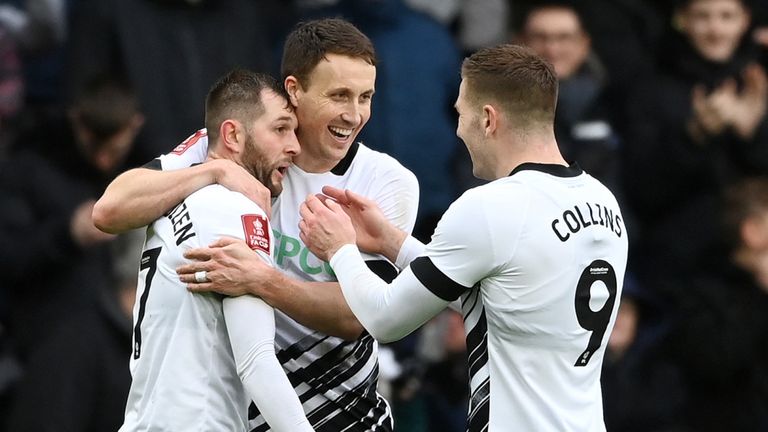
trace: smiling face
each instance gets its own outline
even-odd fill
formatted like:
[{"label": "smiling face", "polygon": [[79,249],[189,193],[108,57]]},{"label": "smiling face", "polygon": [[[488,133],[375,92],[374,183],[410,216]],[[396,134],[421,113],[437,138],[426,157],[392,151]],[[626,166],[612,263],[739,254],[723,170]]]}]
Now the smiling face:
[{"label": "smiling face", "polygon": [[297,125],[297,119],[284,97],[270,90],[262,90],[261,100],[264,106],[264,113],[245,127],[247,135],[239,163],[272,192],[273,198],[281,193],[283,188],[282,183],[286,170],[291,164],[293,159],[300,151],[299,145],[295,132]]},{"label": "smiling face", "polygon": [[474,176],[480,179],[489,180],[493,180],[493,171],[491,161],[484,145],[484,140],[482,120],[482,109],[470,100],[468,85],[466,80],[462,80],[459,89],[458,97],[454,106],[458,114],[458,121],[456,133],[459,138],[463,141],[470,155]]},{"label": "smiling face", "polygon": [[699,54],[707,60],[715,62],[726,62],[732,57],[739,45],[742,38],[749,28],[750,18],[749,13],[740,0],[693,0],[678,11],[676,17],[683,31]]},{"label": "smiling face", "polygon": [[299,123],[298,136],[302,146],[302,154],[295,159],[298,166],[309,172],[326,172],[333,168],[344,157],[357,136],[371,116],[371,101],[374,91],[376,68],[365,60],[337,54],[327,54],[312,71],[304,87],[292,76],[286,77],[286,88],[292,97]]}]

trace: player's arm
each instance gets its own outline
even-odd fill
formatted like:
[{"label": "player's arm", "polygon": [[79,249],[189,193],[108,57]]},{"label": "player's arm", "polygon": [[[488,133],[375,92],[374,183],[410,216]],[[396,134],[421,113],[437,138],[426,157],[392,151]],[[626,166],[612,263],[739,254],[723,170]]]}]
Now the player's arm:
[{"label": "player's arm", "polygon": [[[324,195],[331,198],[334,202],[339,204],[352,222],[355,232],[355,241],[360,250],[369,254],[384,256],[400,269],[405,268],[409,263],[423,252],[424,245],[410,235],[379,207],[378,203],[371,199],[348,190],[325,186],[322,190]],[[310,228],[308,221],[315,213],[307,206],[318,199],[327,202],[323,196],[315,197],[310,196],[300,209],[303,220],[299,223],[302,233]],[[345,229],[344,225],[340,219],[335,219],[336,224],[328,227],[336,232]],[[305,236],[300,238],[306,245],[308,241],[317,241],[317,238],[311,239]],[[324,223],[330,224],[333,220],[325,218]]]},{"label": "player's arm", "polygon": [[[273,268],[265,266],[240,242],[223,239],[207,248],[189,251],[185,257],[201,261],[196,264],[183,266],[177,269],[182,281],[186,282],[191,291],[214,291],[231,296],[241,295],[247,293],[260,297],[301,324],[324,333],[350,340],[357,339],[364,329],[347,304],[337,282],[310,282],[294,279]],[[380,214],[394,226],[409,233],[415,224],[418,202],[418,183],[414,175],[398,165],[387,172],[370,201],[381,207]],[[396,276],[396,269],[380,256],[366,256],[366,265],[388,280]],[[207,270],[211,283],[197,283],[194,279],[194,273],[199,270]]]},{"label": "player's arm", "polygon": [[[312,282],[297,280],[268,265],[241,240],[225,237],[214,242],[209,247],[190,250],[185,253],[185,257],[196,261],[176,268],[180,278],[192,292],[213,291],[229,296],[248,294],[260,297],[272,306],[282,311],[301,324],[324,333],[350,340],[356,339],[362,333],[363,328],[345,302],[337,282]],[[206,270],[209,282],[200,283],[195,280],[194,273],[201,270]]]},{"label": "player's arm", "polygon": [[[323,190],[324,195],[334,199],[349,216],[355,229],[356,243],[360,250],[373,254],[383,255],[399,269],[405,268],[415,259],[423,254],[425,246],[418,240],[392,224],[372,200],[347,190],[326,186]],[[461,302],[457,299],[450,303],[449,308],[461,313]],[[302,238],[305,243],[310,240]],[[308,228],[305,223],[304,229]]]},{"label": "player's arm", "polygon": [[248,395],[255,403],[273,430],[278,432],[309,431],[313,430],[308,421],[295,391],[276,357],[274,346],[275,325],[273,308],[260,299],[252,296],[229,297],[223,300],[223,311],[238,373]]},{"label": "player's arm", "polygon": [[399,165],[397,169],[393,169],[386,177],[379,182],[379,191],[369,197],[379,208],[388,221],[401,230],[409,234],[411,233],[415,225],[417,216],[419,199],[419,186],[418,181],[414,174]]},{"label": "player's arm", "polygon": [[[349,217],[338,203],[329,200],[324,204],[316,197],[310,195],[300,209],[302,220],[300,224],[302,241],[318,256],[330,262],[340,283],[346,302],[366,330],[383,343],[400,339],[419,327],[445,307],[452,300],[438,297],[421,285],[410,269],[406,269],[389,285],[369,269],[355,245],[357,238]],[[417,254],[423,249],[421,244],[406,241],[409,237],[389,221],[372,201],[351,193],[345,204],[359,207],[347,210],[356,220],[363,244],[368,244],[377,253],[382,253],[391,261],[397,261],[397,257],[411,254],[399,252],[408,243]],[[323,191],[340,200],[346,199],[327,188]]]},{"label": "player's arm", "polygon": [[[371,195],[364,198],[349,191],[349,193],[369,202],[371,207],[375,207],[386,222],[403,233],[407,237],[412,231],[415,225],[418,210],[419,192],[419,184],[414,174],[398,164],[391,166],[383,172],[377,182],[378,190],[371,190]],[[399,270],[403,269],[404,265],[396,263],[397,248],[387,250],[380,244],[377,248],[372,245],[369,247],[361,247],[361,251],[366,252],[364,258],[370,268],[383,268],[385,263],[384,256],[396,267],[386,278],[384,273],[380,271],[375,272],[388,281],[392,280]],[[335,189],[326,186],[323,191]]]},{"label": "player's arm", "polygon": [[115,234],[147,225],[160,217],[192,193],[207,185],[215,183],[217,178],[221,173],[219,164],[213,162],[179,170],[167,171],[142,167],[126,171],[112,181],[94,207],[93,214],[94,224],[102,231]]},{"label": "player's arm", "polygon": [[[277,431],[312,431],[298,397],[276,357],[274,346],[275,325],[273,309],[261,300],[249,295],[236,298],[224,298],[223,303],[223,312],[237,370],[247,394],[257,405],[272,428]],[[194,194],[186,200],[190,214],[196,215],[195,222],[198,234],[198,244],[204,244],[222,236],[241,239],[251,238],[247,246],[264,265],[271,266],[270,228],[265,212],[241,194],[228,191],[220,187],[211,187]]]},{"label": "player's arm", "polygon": [[339,337],[348,340],[355,340],[360,336],[364,329],[346,303],[343,296],[338,282],[311,282],[294,279],[273,267],[266,277],[259,282],[251,284],[249,293],[259,296],[272,306],[282,311],[296,321],[305,326],[326,334]]},{"label": "player's arm", "polygon": [[[147,225],[164,214],[192,193],[210,184],[218,183],[230,189],[241,193],[268,211],[271,203],[270,191],[243,168],[232,161],[221,159],[216,159],[203,164],[175,170],[163,170],[148,168],[135,168],[122,174],[112,181],[94,207],[93,216],[94,224],[104,232],[119,233]],[[159,159],[153,166],[160,169]]]},{"label": "player's arm", "polygon": [[468,288],[460,286],[446,277],[444,281],[432,283],[441,284],[450,281],[450,292],[456,296],[451,297],[424,285],[414,271],[414,264],[424,260],[431,263],[426,257],[419,258],[396,277],[389,285],[367,268],[360,253],[354,244],[346,244],[335,253],[330,262],[339,280],[344,297],[350,308],[366,330],[376,339],[385,343],[401,339],[415,330],[440,312]]},{"label": "player's arm", "polygon": [[[454,205],[439,223],[432,241],[423,251],[424,255],[417,258],[391,283],[387,284],[368,270],[355,244],[358,239],[352,218],[358,223],[357,231],[373,238],[379,238],[385,245],[383,249],[394,250],[393,245],[399,244],[398,262],[406,255],[408,260],[418,253],[419,247],[383,220],[374,208],[370,207],[361,211],[359,206],[350,206],[340,195],[342,205],[330,199],[324,202],[311,195],[301,207],[302,220],[300,224],[302,240],[318,256],[329,261],[340,282],[343,294],[351,309],[363,325],[374,337],[385,342],[401,338],[419,327],[487,275],[496,263],[482,259],[482,251],[493,243],[483,213],[483,206],[466,199]],[[473,220],[479,227],[475,230],[466,230],[465,220]],[[389,259],[396,256],[390,251]]]}]

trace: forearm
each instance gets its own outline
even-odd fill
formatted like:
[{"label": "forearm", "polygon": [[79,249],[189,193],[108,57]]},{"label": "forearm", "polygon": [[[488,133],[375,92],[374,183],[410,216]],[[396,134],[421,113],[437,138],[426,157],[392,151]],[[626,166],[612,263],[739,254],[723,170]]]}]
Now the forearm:
[{"label": "forearm", "polygon": [[397,244],[398,248],[394,255],[394,260],[387,255],[388,259],[395,263],[396,267],[401,270],[405,268],[415,259],[424,253],[425,245],[415,238],[411,236],[407,236]]},{"label": "forearm", "polygon": [[276,269],[272,269],[270,276],[250,286],[250,292],[262,298],[268,303],[301,324],[320,332],[350,340],[357,339],[364,329],[347,304],[337,282],[312,282],[300,281],[289,277]]},{"label": "forearm", "polygon": [[297,395],[275,355],[274,342],[275,323],[273,309],[262,300],[251,296],[243,296],[223,299],[223,309],[238,374],[248,395],[256,404],[274,431],[312,431]]},{"label": "forearm", "polygon": [[378,340],[385,343],[400,339],[415,330],[446,307],[450,302],[438,297],[421,284],[409,268],[402,272],[391,284],[387,284],[368,269],[357,249],[352,245],[345,245],[331,258],[331,264],[339,280],[344,298],[365,329]]},{"label": "forearm", "polygon": [[138,168],[127,171],[112,181],[94,207],[93,216],[94,224],[102,231],[116,234],[147,225],[160,217],[192,193],[203,187],[216,182],[216,164],[208,163],[188,168],[170,171],[162,171],[144,168]]}]

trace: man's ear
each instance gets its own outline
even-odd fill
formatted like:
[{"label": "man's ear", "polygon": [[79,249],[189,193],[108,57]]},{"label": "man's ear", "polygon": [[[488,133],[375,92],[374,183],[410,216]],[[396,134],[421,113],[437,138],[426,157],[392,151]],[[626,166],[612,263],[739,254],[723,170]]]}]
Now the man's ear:
[{"label": "man's ear", "polygon": [[239,154],[242,150],[244,146],[244,138],[245,140],[244,131],[242,125],[238,120],[232,119],[225,119],[220,126],[220,140],[222,145],[230,152],[234,154]]},{"label": "man's ear", "polygon": [[499,118],[500,113],[493,105],[487,104],[483,106],[482,126],[484,129],[484,135],[488,137],[494,134],[497,130],[499,126],[500,116]]},{"label": "man's ear", "polygon": [[289,96],[290,102],[294,107],[298,106],[298,99],[300,98],[303,91],[300,84],[295,76],[291,75],[285,78],[284,86]]}]

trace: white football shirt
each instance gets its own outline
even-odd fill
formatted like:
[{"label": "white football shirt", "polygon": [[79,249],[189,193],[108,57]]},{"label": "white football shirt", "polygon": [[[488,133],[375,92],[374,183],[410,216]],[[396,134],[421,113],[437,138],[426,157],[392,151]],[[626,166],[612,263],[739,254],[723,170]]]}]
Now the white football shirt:
[{"label": "white football shirt", "polygon": [[128,398],[125,421],[120,431],[247,431],[247,412],[250,399],[258,401],[277,431],[311,430],[294,391],[274,354],[274,310],[261,300],[250,296],[229,299],[213,293],[194,294],[188,291],[175,272],[176,267],[189,261],[183,257],[184,250],[205,246],[223,236],[242,238],[270,264],[273,245],[269,222],[263,210],[244,196],[216,184],[197,191],[148,227],[140,268],[137,298],[134,308],[133,353],[130,364],[133,380]]},{"label": "white football shirt", "polygon": [[[275,311],[276,328],[275,343],[280,361],[301,400],[308,419],[318,432],[357,431],[392,431],[391,413],[385,400],[376,392],[378,374],[377,343],[367,332],[355,341],[348,341],[321,333],[303,326],[279,311]],[[416,220],[419,190],[416,176],[391,157],[355,142],[346,156],[331,172],[317,174],[306,172],[294,165],[290,167],[283,181],[283,191],[273,204],[271,221],[275,236],[275,265],[297,279],[312,281],[336,281],[335,276],[330,266],[312,254],[300,239],[298,224],[300,220],[299,207],[307,195],[320,193],[323,186],[328,185],[348,189],[375,200],[390,221],[406,232],[411,232]],[[207,137],[204,129],[195,133],[169,153],[159,158],[162,170],[184,168],[203,161],[207,152]],[[249,425],[252,431],[270,430],[259,410],[252,406]],[[383,257],[366,256],[369,265],[378,271],[384,267],[393,278],[397,270]]]},{"label": "white football shirt", "polygon": [[468,431],[559,431],[604,432],[600,376],[605,347],[616,318],[627,259],[627,233],[618,204],[609,190],[574,164],[570,167],[527,163],[517,168],[511,175],[468,191],[446,211],[425,251],[388,286],[373,279],[353,245],[343,246],[331,260],[349,305],[366,328],[379,339],[390,340],[405,336],[455,299],[460,298],[466,327],[471,396],[468,417]]}]

